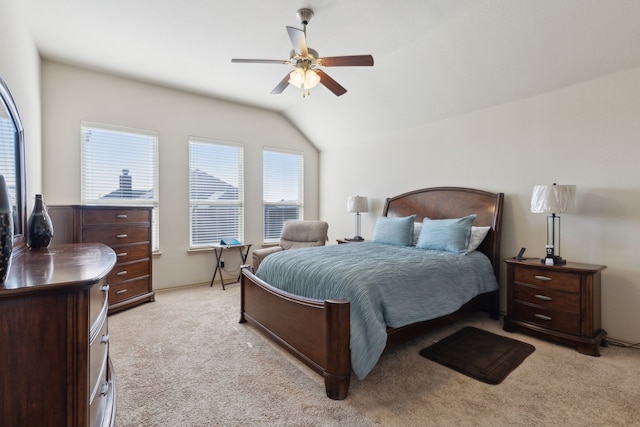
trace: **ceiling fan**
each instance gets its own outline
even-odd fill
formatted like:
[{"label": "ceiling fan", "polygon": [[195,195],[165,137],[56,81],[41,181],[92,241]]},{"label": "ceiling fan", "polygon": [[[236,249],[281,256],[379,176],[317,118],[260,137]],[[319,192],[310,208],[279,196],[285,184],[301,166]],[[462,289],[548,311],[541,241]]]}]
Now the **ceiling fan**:
[{"label": "ceiling fan", "polygon": [[275,94],[280,94],[291,84],[303,90],[303,97],[310,93],[310,89],[314,87],[319,83],[323,85],[337,96],[343,95],[347,90],[323,71],[319,67],[352,66],[373,66],[374,62],[372,55],[361,55],[326,57],[320,57],[317,51],[308,47],[306,39],[306,27],[314,13],[311,9],[303,8],[298,10],[296,15],[303,26],[303,29],[287,26],[287,31],[293,46],[289,60],[245,59],[232,59],[232,63],[260,63],[287,64],[292,65],[295,69],[286,75],[283,79],[270,93]]}]

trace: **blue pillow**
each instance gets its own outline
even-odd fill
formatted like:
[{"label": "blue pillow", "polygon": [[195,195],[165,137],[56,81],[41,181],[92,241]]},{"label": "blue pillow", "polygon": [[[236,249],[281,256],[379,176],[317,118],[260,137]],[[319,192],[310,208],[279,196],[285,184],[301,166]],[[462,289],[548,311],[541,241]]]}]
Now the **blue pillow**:
[{"label": "blue pillow", "polygon": [[422,229],[416,245],[416,248],[446,251],[456,253],[463,253],[467,252],[471,233],[471,227],[476,217],[476,213],[462,218],[452,219],[432,220],[428,218],[424,218]]},{"label": "blue pillow", "polygon": [[379,216],[377,220],[373,233],[373,242],[401,246],[409,246],[412,244],[415,215],[404,217],[389,217]]}]

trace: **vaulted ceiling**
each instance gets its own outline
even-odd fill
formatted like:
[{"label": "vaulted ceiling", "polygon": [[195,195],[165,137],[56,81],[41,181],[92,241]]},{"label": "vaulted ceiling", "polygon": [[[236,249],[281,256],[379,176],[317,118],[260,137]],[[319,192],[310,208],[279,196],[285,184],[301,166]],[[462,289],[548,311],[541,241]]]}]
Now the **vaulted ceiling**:
[{"label": "vaulted ceiling", "polygon": [[[391,136],[406,129],[548,91],[640,66],[640,1],[632,0],[373,0],[63,0],[14,0],[21,6],[41,56],[47,58],[282,113],[321,150],[365,142],[381,136]],[[302,7],[311,8],[315,14],[307,27],[307,44],[324,56],[371,54],[375,59],[374,67],[332,67],[324,70],[349,91],[338,98],[321,85],[313,89],[310,96],[303,98],[300,90],[290,85],[280,96],[269,93],[293,67],[281,64],[231,64],[231,58],[288,59],[292,47],[285,26],[301,27],[295,12]]]}]

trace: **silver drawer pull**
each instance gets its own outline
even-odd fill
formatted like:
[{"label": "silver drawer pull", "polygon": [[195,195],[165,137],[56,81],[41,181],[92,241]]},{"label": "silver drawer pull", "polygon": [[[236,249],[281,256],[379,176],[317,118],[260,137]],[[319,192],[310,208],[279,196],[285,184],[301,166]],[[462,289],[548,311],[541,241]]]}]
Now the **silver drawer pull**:
[{"label": "silver drawer pull", "polygon": [[108,393],[109,389],[109,382],[106,382],[102,384],[100,392],[101,396],[104,396]]},{"label": "silver drawer pull", "polygon": [[102,285],[100,289],[101,291],[106,293],[108,292],[110,287],[109,284],[104,284],[106,285]]},{"label": "silver drawer pull", "polygon": [[115,274],[118,276],[122,276],[127,274],[129,272],[125,270],[124,271],[120,271]]},{"label": "silver drawer pull", "polygon": [[128,218],[128,215],[126,214],[120,214],[116,215],[116,218],[120,219],[124,219]]},{"label": "silver drawer pull", "polygon": [[124,257],[128,255],[129,254],[125,252],[123,253],[119,253],[118,252],[117,257]]},{"label": "silver drawer pull", "polygon": [[552,299],[553,298],[543,295],[537,294],[536,293],[535,298],[545,301],[551,301]]},{"label": "silver drawer pull", "polygon": [[536,279],[544,281],[551,281],[552,279],[552,278],[545,276],[538,275],[534,276]]},{"label": "silver drawer pull", "polygon": [[547,321],[551,321],[553,319],[550,317],[545,315],[539,314],[536,313],[535,316],[536,318]]},{"label": "silver drawer pull", "polygon": [[127,292],[127,289],[122,289],[120,290],[119,290],[115,293],[118,295],[123,294]]},{"label": "silver drawer pull", "polygon": [[104,334],[106,335],[102,335],[100,342],[103,344],[107,344],[109,341],[109,334]]},{"label": "silver drawer pull", "polygon": [[129,236],[126,234],[118,234],[116,237],[119,239],[127,238]]}]

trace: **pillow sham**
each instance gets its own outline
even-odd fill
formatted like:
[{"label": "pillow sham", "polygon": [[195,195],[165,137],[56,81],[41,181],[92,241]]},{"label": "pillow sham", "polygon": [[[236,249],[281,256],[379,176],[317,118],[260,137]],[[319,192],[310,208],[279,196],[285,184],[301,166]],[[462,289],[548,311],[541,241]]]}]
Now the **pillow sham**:
[{"label": "pillow sham", "polygon": [[373,233],[373,242],[401,246],[410,246],[412,243],[415,215],[404,217],[390,217],[378,216]]},{"label": "pillow sham", "polygon": [[471,228],[471,233],[469,243],[467,250],[467,254],[469,252],[475,251],[482,242],[487,235],[490,228],[489,226],[483,226],[479,227],[473,226]]},{"label": "pillow sham", "polygon": [[416,248],[446,251],[456,253],[466,253],[469,245],[472,224],[477,216],[473,214],[462,218],[450,219],[432,220],[428,218],[424,218],[422,229],[416,247]]}]

